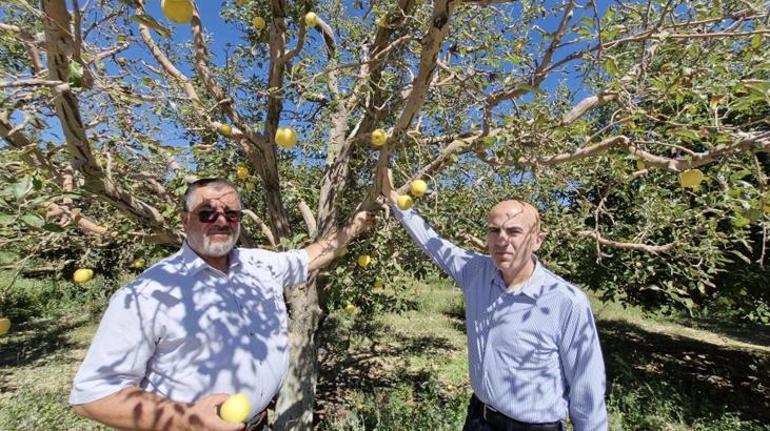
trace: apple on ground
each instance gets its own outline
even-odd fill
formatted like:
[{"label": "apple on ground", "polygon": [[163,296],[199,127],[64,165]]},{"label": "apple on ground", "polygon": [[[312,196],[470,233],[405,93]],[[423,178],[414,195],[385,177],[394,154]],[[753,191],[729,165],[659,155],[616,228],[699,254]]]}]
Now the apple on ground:
[{"label": "apple on ground", "polygon": [[93,278],[94,272],[91,268],[80,268],[74,272],[73,276],[73,280],[75,283],[82,284],[89,282]]}]

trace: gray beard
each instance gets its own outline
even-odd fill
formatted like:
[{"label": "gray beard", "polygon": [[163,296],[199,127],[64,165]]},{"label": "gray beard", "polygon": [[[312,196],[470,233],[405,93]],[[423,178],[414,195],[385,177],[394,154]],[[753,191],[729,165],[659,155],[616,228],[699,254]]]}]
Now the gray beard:
[{"label": "gray beard", "polygon": [[234,247],[240,234],[240,226],[238,226],[228,241],[213,243],[207,239],[205,235],[188,236],[187,241],[191,248],[197,253],[202,256],[209,257],[222,257],[228,254]]}]

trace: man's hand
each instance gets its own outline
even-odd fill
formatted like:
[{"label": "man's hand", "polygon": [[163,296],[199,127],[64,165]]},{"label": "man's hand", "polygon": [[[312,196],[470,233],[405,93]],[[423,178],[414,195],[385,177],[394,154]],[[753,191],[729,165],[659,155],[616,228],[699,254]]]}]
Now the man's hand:
[{"label": "man's hand", "polygon": [[215,394],[198,399],[189,405],[189,409],[185,413],[184,420],[186,428],[181,429],[190,430],[234,431],[245,430],[245,424],[230,424],[224,421],[220,418],[218,413],[220,405],[231,395],[228,394]]},{"label": "man's hand", "polygon": [[354,215],[350,222],[340,231],[333,233],[329,236],[304,248],[309,258],[308,271],[311,272],[323,268],[331,262],[340,250],[348,244],[352,239],[371,228],[375,220],[374,215],[368,211],[360,211]]},{"label": "man's hand", "polygon": [[351,240],[352,239],[365,232],[369,230],[374,225],[375,221],[375,217],[372,212],[366,211],[360,211],[355,214],[351,220],[345,228]]},{"label": "man's hand", "polygon": [[204,397],[192,403],[182,403],[148,392],[136,387],[130,387],[105,397],[88,403],[73,406],[77,414],[117,429],[146,430],[200,431],[206,430],[221,431],[237,431],[245,429],[245,424],[229,424],[223,421],[218,415],[219,406],[230,396],[226,394],[216,394]]}]

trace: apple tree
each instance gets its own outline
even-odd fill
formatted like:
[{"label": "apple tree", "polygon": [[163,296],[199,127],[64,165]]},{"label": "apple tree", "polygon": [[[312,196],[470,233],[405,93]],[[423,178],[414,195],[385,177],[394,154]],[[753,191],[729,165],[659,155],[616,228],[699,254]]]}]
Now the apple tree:
[{"label": "apple tree", "polygon": [[[0,28],[2,172],[1,240],[27,262],[37,256],[67,256],[62,273],[105,257],[88,257],[88,250],[112,250],[105,268],[129,265],[158,247],[177,247],[182,240],[179,198],[187,183],[200,176],[224,176],[239,185],[247,213],[242,241],[245,246],[292,247],[331,233],[356,208],[377,208],[377,171],[391,166],[403,195],[415,178],[429,182],[429,193],[414,204],[450,238],[469,247],[483,248],[484,211],[502,197],[526,198],[541,208],[551,238],[542,257],[560,272],[610,298],[657,307],[692,309],[722,294],[718,280],[732,286],[727,297],[739,297],[746,288],[733,282],[766,278],[770,160],[770,76],[767,5],[760,1],[729,2],[652,0],[636,2],[467,0],[323,1],[250,0],[199,2],[135,0],[81,2],[12,0],[4,2]],[[331,302],[367,297],[372,283],[426,270],[424,262],[391,221],[354,248],[337,266],[286,292],[290,321],[292,369],[278,401],[277,429],[311,429],[318,367],[317,332]],[[357,256],[374,254],[374,266],[355,266]],[[751,294],[767,302],[768,295],[755,280]]]}]

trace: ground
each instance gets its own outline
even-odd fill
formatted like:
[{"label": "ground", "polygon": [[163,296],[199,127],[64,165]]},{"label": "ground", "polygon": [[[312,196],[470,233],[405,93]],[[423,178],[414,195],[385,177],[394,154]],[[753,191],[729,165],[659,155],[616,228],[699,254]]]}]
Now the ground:
[{"label": "ground", "polygon": [[[334,312],[325,320],[320,355],[322,367],[318,391],[318,428],[328,430],[456,430],[461,427],[470,390],[468,386],[462,301],[459,291],[443,281],[436,280],[407,287],[408,309],[399,313],[379,313],[373,318],[358,312],[352,316]],[[593,302],[607,367],[608,387],[607,399],[612,430],[770,430],[770,403],[770,346],[766,334],[736,331],[713,324],[708,330],[659,316],[645,316],[637,309]],[[36,321],[16,327],[0,340],[0,429],[102,429],[75,416],[66,406],[70,382],[94,332],[97,319],[85,316]]]}]

